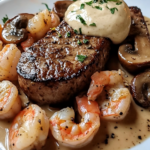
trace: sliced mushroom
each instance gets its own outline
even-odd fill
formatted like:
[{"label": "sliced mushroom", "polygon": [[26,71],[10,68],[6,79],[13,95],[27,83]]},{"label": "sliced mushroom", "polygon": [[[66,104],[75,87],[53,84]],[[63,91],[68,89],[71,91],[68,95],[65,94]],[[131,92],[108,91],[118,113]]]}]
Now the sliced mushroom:
[{"label": "sliced mushroom", "polygon": [[136,36],[135,39],[134,49],[133,46],[130,44],[125,44],[119,47],[118,55],[120,62],[122,65],[123,66],[130,72],[134,73],[145,69],[150,66],[150,43],[147,37],[140,36]]},{"label": "sliced mushroom", "polygon": [[31,14],[23,13],[24,14],[20,14],[9,20],[4,24],[4,27],[2,31],[2,39],[5,44],[10,44],[10,43],[14,44],[18,44],[23,41],[27,39],[28,35],[28,33],[26,29],[29,18],[30,19],[35,15]]},{"label": "sliced mushroom", "polygon": [[64,16],[66,11],[69,6],[70,5],[74,2],[72,1],[58,1],[54,3],[54,6],[53,11],[62,19]]},{"label": "sliced mushroom", "polygon": [[142,73],[138,75],[134,78],[133,79],[131,85],[131,91],[134,99],[136,103],[142,107],[146,108],[149,107],[150,107],[150,72],[146,72]]}]

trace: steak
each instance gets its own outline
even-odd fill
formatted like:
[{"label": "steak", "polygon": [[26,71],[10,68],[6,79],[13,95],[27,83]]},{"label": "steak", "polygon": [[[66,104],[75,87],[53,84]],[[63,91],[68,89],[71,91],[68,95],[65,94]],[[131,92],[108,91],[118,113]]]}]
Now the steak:
[{"label": "steak", "polygon": [[[60,25],[55,29],[51,29],[44,38],[35,43],[22,54],[19,62],[17,68],[19,84],[20,86],[29,98],[31,100],[40,104],[48,104],[52,105],[65,104],[70,100],[77,94],[83,90],[88,88],[91,81],[91,76],[94,72],[102,70],[107,60],[109,55],[110,47],[111,43],[109,39],[101,37],[88,36],[76,33],[65,21],[62,21]],[[78,58],[82,56],[87,56],[82,61]]]}]

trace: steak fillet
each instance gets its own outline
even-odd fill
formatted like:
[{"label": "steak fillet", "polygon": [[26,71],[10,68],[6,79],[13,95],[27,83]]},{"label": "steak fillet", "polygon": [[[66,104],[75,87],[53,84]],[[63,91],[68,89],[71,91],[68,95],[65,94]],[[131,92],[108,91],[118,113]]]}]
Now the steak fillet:
[{"label": "steak fillet", "polygon": [[[20,60],[17,67],[17,71],[19,75],[18,78],[20,86],[29,98],[29,99],[34,101],[40,104],[48,104],[52,105],[61,104],[65,104],[70,99],[77,94],[83,90],[88,88],[91,80],[91,76],[94,72],[102,70],[108,58],[110,49],[111,41],[105,38],[82,35],[75,34],[72,28],[63,20],[62,23],[54,30],[50,30],[44,38],[33,44],[26,52],[22,53]],[[83,55],[88,57],[82,62],[78,61],[77,55]],[[86,44],[84,44],[84,39],[88,39],[89,42]]]}]

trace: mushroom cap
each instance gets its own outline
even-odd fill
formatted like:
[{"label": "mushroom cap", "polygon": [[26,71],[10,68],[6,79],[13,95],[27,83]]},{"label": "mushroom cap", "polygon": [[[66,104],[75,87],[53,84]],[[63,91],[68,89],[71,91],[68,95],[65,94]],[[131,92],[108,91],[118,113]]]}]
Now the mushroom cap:
[{"label": "mushroom cap", "polygon": [[2,32],[2,39],[5,44],[18,44],[23,41],[27,39],[28,35],[28,33],[26,29],[29,18],[30,20],[34,15],[32,14],[31,14],[24,13],[20,14],[11,19],[8,20],[4,25]]},{"label": "mushroom cap", "polygon": [[146,72],[145,72],[138,75],[134,77],[131,83],[131,92],[136,103],[142,107],[143,107],[145,108],[150,107],[150,71]]},{"label": "mushroom cap", "polygon": [[54,4],[53,10],[62,20],[64,16],[66,11],[69,6],[70,5],[74,2],[72,1],[56,1]]},{"label": "mushroom cap", "polygon": [[134,73],[145,69],[146,68],[150,66],[150,43],[149,39],[145,36],[136,36],[135,39],[135,46],[134,44],[135,50],[131,44],[125,44],[120,46],[119,48],[118,55],[120,63],[130,72]]}]

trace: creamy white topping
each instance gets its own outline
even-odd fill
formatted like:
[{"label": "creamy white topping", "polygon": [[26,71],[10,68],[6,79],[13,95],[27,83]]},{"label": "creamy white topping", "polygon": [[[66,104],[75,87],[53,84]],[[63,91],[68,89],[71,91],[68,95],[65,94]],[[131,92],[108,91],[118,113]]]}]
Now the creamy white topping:
[{"label": "creamy white topping", "polygon": [[[118,2],[109,1],[106,3],[100,4],[100,0],[97,1],[99,2],[94,3],[90,6],[86,4],[86,2],[90,2],[90,0],[79,0],[81,1],[77,1],[70,5],[65,14],[65,21],[74,29],[78,31],[80,27],[81,29],[83,34],[91,36],[100,36],[110,38],[113,42],[114,44],[118,44],[122,42],[128,36],[130,28],[131,22],[130,10],[129,9],[126,3],[122,0],[118,0]],[[77,16],[80,15],[85,21],[85,23],[80,20]],[[96,26],[90,26],[90,24],[96,23]],[[85,5],[83,9],[80,9],[83,4]],[[117,3],[121,3],[118,6]]]}]

